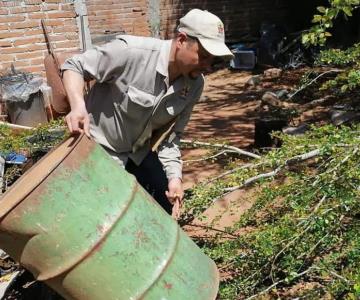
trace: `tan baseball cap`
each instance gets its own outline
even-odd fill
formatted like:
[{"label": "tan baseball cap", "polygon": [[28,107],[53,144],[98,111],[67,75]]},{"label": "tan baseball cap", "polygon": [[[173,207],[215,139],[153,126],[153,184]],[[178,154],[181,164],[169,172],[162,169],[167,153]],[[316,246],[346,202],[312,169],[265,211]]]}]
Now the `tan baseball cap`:
[{"label": "tan baseball cap", "polygon": [[181,18],[178,28],[177,28],[179,32],[183,32],[187,34],[192,37],[196,37],[204,48],[207,51],[212,55],[221,57],[225,59],[229,59],[233,58],[233,54],[225,44],[225,39],[224,26],[222,21],[215,15],[205,10],[195,9],[191,9],[185,16]]}]

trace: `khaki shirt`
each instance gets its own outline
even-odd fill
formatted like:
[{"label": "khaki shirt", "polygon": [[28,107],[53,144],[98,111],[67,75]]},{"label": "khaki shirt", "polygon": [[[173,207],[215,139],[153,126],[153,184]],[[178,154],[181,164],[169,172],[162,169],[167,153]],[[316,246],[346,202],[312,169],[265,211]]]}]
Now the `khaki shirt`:
[{"label": "khaki shirt", "polygon": [[179,148],[180,138],[187,123],[194,105],[200,97],[204,84],[203,76],[193,79],[181,76],[169,87],[168,67],[171,45],[171,40],[163,41],[158,39],[130,36],[124,35],[105,45],[92,49],[68,59],[62,66],[62,70],[73,70],[83,75],[86,80],[95,79],[96,83],[91,89],[86,102],[90,117],[90,131],[95,140],[122,158],[130,157],[135,163],[139,165],[151,149],[150,140],[156,130],[160,130],[167,124],[176,120],[175,124],[169,135],[160,145],[158,149],[158,154],[168,178],[182,177],[182,168]]}]

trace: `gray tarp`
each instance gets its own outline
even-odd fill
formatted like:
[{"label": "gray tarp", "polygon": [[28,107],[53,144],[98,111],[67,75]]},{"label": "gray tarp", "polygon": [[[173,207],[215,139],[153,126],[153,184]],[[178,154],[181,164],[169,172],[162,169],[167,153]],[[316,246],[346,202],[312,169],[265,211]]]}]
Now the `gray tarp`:
[{"label": "gray tarp", "polygon": [[15,73],[11,74],[8,74],[0,77],[0,94],[3,102],[25,102],[29,100],[31,94],[38,92],[43,81],[41,77],[39,76],[27,73]]}]

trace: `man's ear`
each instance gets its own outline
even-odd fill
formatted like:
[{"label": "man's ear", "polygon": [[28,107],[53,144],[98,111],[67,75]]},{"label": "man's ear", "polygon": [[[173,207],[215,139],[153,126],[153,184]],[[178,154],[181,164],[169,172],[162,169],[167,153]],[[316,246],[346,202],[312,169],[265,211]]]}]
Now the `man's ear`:
[{"label": "man's ear", "polygon": [[187,34],[182,32],[178,32],[176,39],[176,44],[177,48],[182,48],[187,40]]}]

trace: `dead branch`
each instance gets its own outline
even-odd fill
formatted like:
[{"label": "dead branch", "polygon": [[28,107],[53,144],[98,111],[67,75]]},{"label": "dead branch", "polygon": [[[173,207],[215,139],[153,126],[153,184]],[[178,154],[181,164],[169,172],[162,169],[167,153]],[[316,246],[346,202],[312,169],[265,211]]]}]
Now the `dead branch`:
[{"label": "dead branch", "polygon": [[223,177],[230,175],[235,172],[241,169],[244,169],[253,167],[257,167],[265,163],[259,163],[257,164],[246,164],[242,166],[237,167],[231,170],[225,172],[219,175],[214,178],[207,180],[209,181],[204,182],[204,185],[207,185]]},{"label": "dead branch", "polygon": [[217,148],[230,150],[236,153],[250,157],[257,159],[261,158],[260,156],[250,152],[240,149],[236,147],[223,144],[219,144],[215,143],[216,144],[210,143],[197,141],[187,140],[182,140],[184,139],[180,140],[181,143],[189,145],[200,146],[212,147]]},{"label": "dead branch", "polygon": [[212,201],[214,201],[214,202],[220,199],[225,196],[229,193],[242,188],[250,184],[259,180],[259,179],[272,177],[276,176],[283,167],[291,165],[301,161],[307,160],[316,156],[319,155],[320,151],[319,149],[315,149],[315,150],[299,155],[293,157],[285,161],[285,163],[279,166],[274,170],[270,172],[257,175],[248,179],[241,185],[229,188],[225,188],[224,190],[226,193],[219,197]]},{"label": "dead branch", "polygon": [[329,101],[333,100],[334,98],[334,96],[332,95],[326,95],[325,97],[313,100],[310,102],[303,105],[299,111],[299,112],[303,112],[309,109],[311,109],[319,105],[321,105],[325,104]]},{"label": "dead branch", "polygon": [[34,128],[35,127],[31,127],[19,125],[6,122],[0,121],[0,125],[5,125],[9,127],[10,129],[19,130],[33,130]]},{"label": "dead branch", "polygon": [[332,69],[327,71],[326,71],[322,73],[305,85],[301,87],[301,88],[297,90],[292,94],[289,96],[288,100],[292,99],[293,97],[301,91],[308,87],[315,82],[320,78],[325,75],[331,73],[340,73],[343,71],[339,69]]},{"label": "dead branch", "polygon": [[264,178],[274,177],[281,169],[283,167],[281,166],[270,172],[257,175],[248,179],[241,185],[229,188],[225,188],[224,191],[228,192],[232,192],[236,190],[244,187],[254,182]]},{"label": "dead branch", "polygon": [[227,153],[235,153],[235,151],[231,150],[224,150],[214,155],[206,157],[199,159],[187,160],[183,161],[183,163],[200,162],[205,161],[216,158],[217,157]]},{"label": "dead branch", "polygon": [[[261,295],[262,295],[271,290],[278,285],[284,282],[286,280],[280,280],[274,283],[264,290],[260,292],[245,299],[245,300],[249,300],[257,298]],[[293,276],[294,279],[297,278],[301,277],[314,269],[313,267],[309,267],[308,269],[304,271]]]}]

